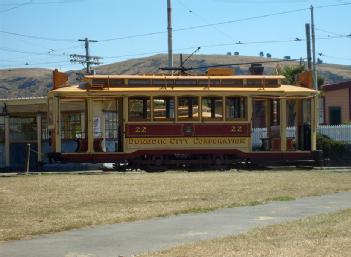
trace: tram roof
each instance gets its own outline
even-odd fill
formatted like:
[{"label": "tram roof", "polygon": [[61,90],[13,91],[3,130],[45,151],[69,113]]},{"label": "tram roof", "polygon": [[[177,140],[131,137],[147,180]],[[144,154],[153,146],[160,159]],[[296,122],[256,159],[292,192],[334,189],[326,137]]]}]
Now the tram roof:
[{"label": "tram roof", "polygon": [[132,94],[130,95],[141,94],[146,95],[150,94],[175,93],[194,93],[198,94],[205,93],[205,94],[212,93],[228,93],[226,94],[234,93],[247,93],[261,95],[271,94],[304,95],[313,95],[317,92],[315,90],[299,86],[289,85],[281,85],[277,87],[183,87],[166,87],[162,86],[154,87],[113,87],[100,89],[96,90],[92,89],[88,89],[78,85],[74,85],[72,86],[64,87],[56,89],[51,91],[53,93],[61,93],[69,96],[69,94],[76,94],[83,95],[87,93],[99,95],[99,94],[120,93],[121,95],[125,95]]},{"label": "tram roof", "polygon": [[221,75],[217,76],[209,75],[181,75],[159,74],[155,74],[135,75],[131,75],[126,74],[122,75],[85,75],[84,78],[89,79],[167,79],[171,80],[172,79],[284,79],[285,77],[281,75],[235,75],[225,76]]}]

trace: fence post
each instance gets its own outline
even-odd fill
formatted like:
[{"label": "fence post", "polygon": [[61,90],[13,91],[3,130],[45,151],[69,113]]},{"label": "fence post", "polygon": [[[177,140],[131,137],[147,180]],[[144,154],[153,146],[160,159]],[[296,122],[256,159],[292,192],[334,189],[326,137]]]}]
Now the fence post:
[{"label": "fence post", "polygon": [[27,144],[26,151],[25,167],[25,172],[28,176],[29,173],[30,163],[30,144]]}]

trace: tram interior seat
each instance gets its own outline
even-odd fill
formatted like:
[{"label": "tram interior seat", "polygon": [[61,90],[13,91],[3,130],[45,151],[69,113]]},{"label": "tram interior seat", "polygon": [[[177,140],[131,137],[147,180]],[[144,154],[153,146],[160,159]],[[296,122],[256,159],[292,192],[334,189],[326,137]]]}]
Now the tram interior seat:
[{"label": "tram interior seat", "polygon": [[[270,133],[269,133],[267,138],[261,138],[262,142],[262,149],[266,151],[280,151],[281,149],[280,127],[279,125],[278,125],[272,125],[270,129]],[[286,138],[287,144],[286,142],[287,149],[288,151],[292,151],[296,149],[295,146],[295,138],[293,137],[288,137]]]},{"label": "tram interior seat", "polygon": [[[86,152],[88,149],[88,140],[86,139],[78,138],[77,141],[77,147],[76,152]],[[95,152],[103,152],[102,145],[103,138],[95,138],[93,143],[93,147]]]}]

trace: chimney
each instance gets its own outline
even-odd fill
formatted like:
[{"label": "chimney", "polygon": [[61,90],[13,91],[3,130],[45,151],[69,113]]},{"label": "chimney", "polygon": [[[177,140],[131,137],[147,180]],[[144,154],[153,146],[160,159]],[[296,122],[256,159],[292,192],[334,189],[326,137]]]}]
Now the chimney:
[{"label": "chimney", "polygon": [[56,69],[53,72],[53,90],[63,87],[67,84],[68,80],[68,75],[64,73],[60,72]]}]

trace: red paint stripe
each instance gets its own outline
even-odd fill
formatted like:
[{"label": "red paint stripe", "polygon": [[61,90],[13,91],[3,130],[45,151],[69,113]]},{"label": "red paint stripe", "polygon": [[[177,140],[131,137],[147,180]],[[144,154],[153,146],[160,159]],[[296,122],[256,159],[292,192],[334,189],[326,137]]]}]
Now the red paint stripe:
[{"label": "red paint stripe", "polygon": [[183,124],[126,124],[126,137],[160,137],[169,136],[174,137],[179,136],[183,136]]},{"label": "red paint stripe", "polygon": [[166,137],[164,136],[173,137],[202,136],[205,137],[211,136],[214,137],[249,137],[251,133],[249,123],[241,124],[237,123],[215,124],[192,124],[188,123],[180,124],[145,124],[142,123],[138,124],[126,124],[126,137]]},{"label": "red paint stripe", "polygon": [[234,124],[194,124],[194,134],[197,136],[219,136],[238,137],[245,137],[250,136],[250,125],[248,124],[238,124],[232,123]]}]

